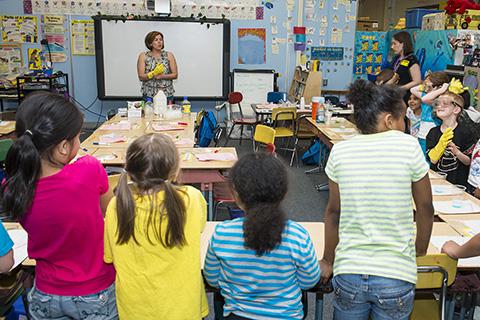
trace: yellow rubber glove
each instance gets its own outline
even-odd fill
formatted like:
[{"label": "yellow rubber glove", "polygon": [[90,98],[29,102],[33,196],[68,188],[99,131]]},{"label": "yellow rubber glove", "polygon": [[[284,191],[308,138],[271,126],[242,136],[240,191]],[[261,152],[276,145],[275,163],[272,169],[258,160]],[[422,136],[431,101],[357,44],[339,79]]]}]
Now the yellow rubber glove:
[{"label": "yellow rubber glove", "polygon": [[437,144],[434,148],[430,150],[428,154],[432,163],[435,163],[439,161],[449,143],[451,142],[454,136],[454,134],[452,128],[447,128],[440,138],[438,143]]},{"label": "yellow rubber glove", "polygon": [[147,73],[147,75],[148,79],[152,79],[155,76],[161,74],[163,74],[165,70],[165,68],[163,64],[160,63],[155,66],[155,67],[151,72]]}]

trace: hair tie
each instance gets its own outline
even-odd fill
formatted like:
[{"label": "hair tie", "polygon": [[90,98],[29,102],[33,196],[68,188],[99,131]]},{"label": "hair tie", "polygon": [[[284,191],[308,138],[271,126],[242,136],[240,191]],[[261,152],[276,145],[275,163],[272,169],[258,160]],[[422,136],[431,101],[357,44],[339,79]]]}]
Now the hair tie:
[{"label": "hair tie", "polygon": [[28,130],[25,130],[24,134],[27,134],[31,136],[32,138],[33,136],[33,134],[31,130],[27,129]]},{"label": "hair tie", "polygon": [[453,78],[450,83],[448,89],[448,91],[458,95],[462,94],[463,92],[469,89],[468,87],[464,87],[460,80]]}]

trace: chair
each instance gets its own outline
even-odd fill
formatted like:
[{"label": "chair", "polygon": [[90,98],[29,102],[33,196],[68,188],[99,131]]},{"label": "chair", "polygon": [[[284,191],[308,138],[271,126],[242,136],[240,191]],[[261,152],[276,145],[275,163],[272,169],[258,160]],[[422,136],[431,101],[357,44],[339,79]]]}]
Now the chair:
[{"label": "chair", "polygon": [[[241,126],[240,137],[240,143],[241,145],[242,139],[244,126],[248,126],[252,128],[253,132],[253,127],[257,124],[257,120],[254,118],[244,118],[243,112],[241,107],[241,103],[243,99],[243,95],[239,92],[231,92],[228,96],[228,102],[230,105],[230,118],[232,122],[232,126],[229,132],[224,146],[227,146],[231,135],[236,125],[237,126]],[[240,117],[236,118],[232,110],[232,105],[236,105],[234,104],[238,105]]]},{"label": "chair", "polygon": [[6,158],[8,151],[13,144],[13,140],[11,139],[2,139],[4,140],[0,140],[0,162],[4,162]]},{"label": "chair", "polygon": [[285,92],[268,92],[267,95],[267,102],[270,103],[276,103],[287,102],[287,93]]},{"label": "chair", "polygon": [[[449,257],[445,254],[431,254],[421,257],[417,257],[417,269],[418,275],[416,287],[416,294],[411,319],[446,319],[447,310],[446,306],[447,288],[454,282],[457,270],[457,261]],[[438,301],[434,298],[433,292],[439,293],[439,297]]]},{"label": "chair", "polygon": [[20,266],[7,273],[0,275],[0,317],[4,317],[9,313],[13,306],[13,305],[19,297],[22,297],[23,302],[27,316],[27,319],[30,319],[28,312],[28,308],[27,293],[25,289],[24,282],[29,277],[27,273],[22,270]]},{"label": "chair", "polygon": [[116,194],[116,189],[119,182],[120,176],[122,175],[118,174],[113,174],[115,175],[109,175],[108,177],[108,181],[110,189]]},{"label": "chair", "polygon": [[272,128],[264,125],[258,124],[257,126],[256,124],[253,140],[253,150],[254,152],[258,151],[259,147],[258,143],[268,146],[269,144],[273,144],[274,146],[275,136],[275,129]]},{"label": "chair", "polygon": [[273,127],[275,131],[275,138],[288,138],[288,142],[286,147],[282,148],[277,148],[282,150],[291,151],[292,155],[290,163],[290,167],[292,165],[295,153],[295,149],[291,148],[288,148],[289,144],[291,138],[295,136],[296,120],[296,107],[278,107],[272,109],[272,113]]},{"label": "chair", "polygon": [[306,114],[299,116],[296,121],[295,136],[295,143],[294,148],[293,155],[291,159],[290,165],[291,167],[293,165],[293,161],[296,156],[297,160],[297,167],[298,165],[298,143],[300,139],[312,139],[316,136],[309,130],[304,130],[304,126],[303,128],[302,125],[303,123],[307,123],[307,118],[311,117],[311,115]]}]

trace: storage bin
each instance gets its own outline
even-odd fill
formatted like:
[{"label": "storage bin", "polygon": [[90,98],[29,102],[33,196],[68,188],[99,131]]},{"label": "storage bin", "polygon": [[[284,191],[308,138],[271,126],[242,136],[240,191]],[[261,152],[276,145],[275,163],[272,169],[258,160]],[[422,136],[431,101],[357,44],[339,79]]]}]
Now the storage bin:
[{"label": "storage bin", "polygon": [[406,19],[406,28],[421,28],[422,24],[422,19],[424,15],[429,14],[442,12],[441,10],[425,9],[410,9],[412,10],[407,10],[405,15]]}]

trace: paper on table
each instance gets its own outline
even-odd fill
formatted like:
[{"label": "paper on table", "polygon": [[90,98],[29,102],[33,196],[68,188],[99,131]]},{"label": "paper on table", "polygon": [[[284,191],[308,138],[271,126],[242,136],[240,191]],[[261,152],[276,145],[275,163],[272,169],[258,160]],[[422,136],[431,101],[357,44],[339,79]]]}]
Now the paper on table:
[{"label": "paper on table", "polygon": [[195,154],[195,155],[199,161],[232,161],[236,160],[236,158],[235,154],[229,153],[203,153],[201,154]]},{"label": "paper on table", "polygon": [[[436,212],[437,211],[446,214],[461,214],[476,213],[480,212],[480,207],[476,204],[469,200],[457,200],[451,201],[432,201]],[[455,203],[455,205],[452,204]]]},{"label": "paper on table", "polygon": [[[471,237],[475,236],[476,234],[480,233],[480,220],[451,220],[452,224],[452,228],[453,226],[457,231],[458,232],[466,236]],[[459,226],[460,231],[455,227]]]},{"label": "paper on table", "polygon": [[180,130],[184,130],[185,128],[185,126],[175,125],[167,124],[153,123],[152,125],[152,129],[156,131],[169,131]]},{"label": "paper on table", "polygon": [[123,142],[127,141],[127,137],[123,135],[118,135],[111,133],[112,134],[107,134],[100,136],[100,142],[108,143],[112,143]]},{"label": "paper on table", "polygon": [[[444,243],[451,240],[454,241],[460,245],[462,245],[467,242],[470,238],[459,236],[432,236],[430,240],[431,244],[435,246],[440,251]],[[458,265],[464,267],[478,267],[480,264],[480,257],[472,257],[474,258],[460,259],[459,260]]]},{"label": "paper on table", "polygon": [[336,133],[355,133],[356,131],[356,129],[352,128],[330,128],[330,130]]},{"label": "paper on table", "polygon": [[464,192],[463,191],[456,187],[452,185],[432,185],[432,195],[456,195],[461,194]]},{"label": "paper on table", "polygon": [[442,176],[441,176],[435,172],[429,171],[428,176],[429,174],[429,179],[446,179]]},{"label": "paper on table", "polygon": [[9,270],[13,269],[20,264],[28,257],[27,248],[28,236],[26,231],[22,229],[12,229],[7,231],[10,237],[14,243],[13,249],[14,257],[14,266]]},{"label": "paper on table", "polygon": [[0,121],[0,126],[6,126],[10,124],[10,122],[8,121]]},{"label": "paper on table", "polygon": [[174,140],[176,146],[193,146],[194,143],[193,140],[186,138],[180,138],[182,139]]},{"label": "paper on table", "polygon": [[117,123],[107,124],[99,128],[101,130],[130,130],[131,128],[131,124],[129,121],[123,120]]}]

